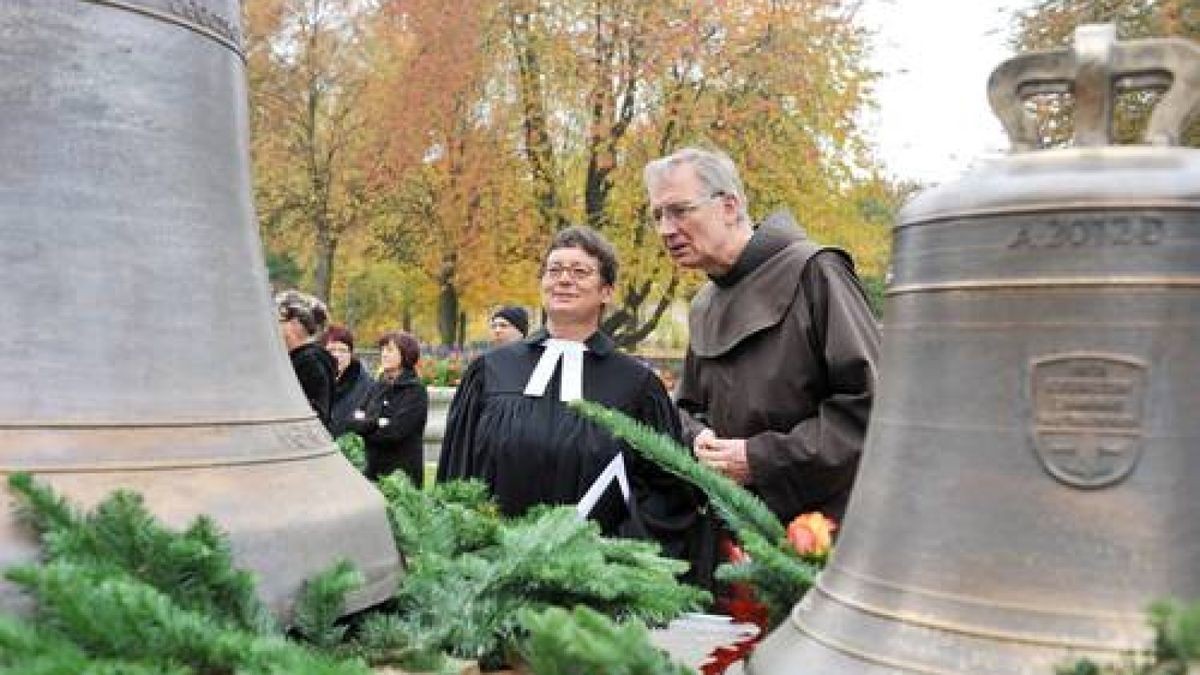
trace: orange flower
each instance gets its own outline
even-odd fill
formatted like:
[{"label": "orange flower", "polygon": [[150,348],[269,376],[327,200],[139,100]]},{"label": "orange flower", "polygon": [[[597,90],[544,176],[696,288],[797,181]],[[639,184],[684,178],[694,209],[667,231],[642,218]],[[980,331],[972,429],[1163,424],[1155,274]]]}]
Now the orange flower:
[{"label": "orange flower", "polygon": [[828,553],[832,543],[832,532],[837,528],[837,524],[818,512],[810,512],[797,517],[787,526],[787,538],[800,556],[823,556]]}]

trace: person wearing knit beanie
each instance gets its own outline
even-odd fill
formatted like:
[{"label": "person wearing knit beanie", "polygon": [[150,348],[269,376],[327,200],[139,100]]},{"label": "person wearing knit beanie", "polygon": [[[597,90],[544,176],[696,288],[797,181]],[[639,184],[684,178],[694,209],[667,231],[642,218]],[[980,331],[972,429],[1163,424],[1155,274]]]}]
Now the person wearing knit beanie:
[{"label": "person wearing knit beanie", "polygon": [[529,321],[527,310],[519,306],[503,306],[493,313],[490,322],[490,328],[494,345],[498,346],[519,340],[525,337],[528,331]]}]

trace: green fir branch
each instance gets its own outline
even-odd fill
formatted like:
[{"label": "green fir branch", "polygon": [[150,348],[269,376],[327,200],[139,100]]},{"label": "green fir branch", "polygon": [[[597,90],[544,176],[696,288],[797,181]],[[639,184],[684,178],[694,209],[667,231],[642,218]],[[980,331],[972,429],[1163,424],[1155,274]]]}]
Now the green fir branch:
[{"label": "green fir branch", "polygon": [[182,534],[164,527],[146,508],[140,495],[122,489],[114,492],[89,513],[82,514],[74,510],[48,487],[37,484],[25,474],[13,474],[8,482],[23,501],[22,508],[29,522],[37,526],[42,535],[44,557],[49,561],[70,561],[99,568],[119,570],[167,594],[180,606],[230,622],[233,626],[263,634],[276,631],[273,617],[257,597],[253,575],[235,567],[231,545],[227,538],[210,518],[200,515]]},{"label": "green fir branch", "polygon": [[348,626],[337,625],[337,620],[344,614],[347,594],[363,585],[364,578],[351,562],[343,560],[304,584],[295,608],[293,622],[295,630],[308,642],[325,649],[332,649],[342,643]]},{"label": "green fir branch", "polygon": [[364,470],[366,465],[366,458],[365,441],[357,434],[353,432],[347,432],[338,437],[335,442],[343,456],[360,472]]},{"label": "green fir branch", "polygon": [[698,462],[668,435],[658,433],[618,411],[608,409],[596,403],[579,400],[570,404],[573,410],[609,431],[666,470],[700,488],[739,541],[751,560],[744,563],[721,565],[717,571],[717,579],[728,583],[739,582],[751,584],[756,589],[758,598],[767,607],[770,625],[777,625],[785,618],[793,605],[811,586],[820,568],[819,564],[805,560],[787,543],[784,527],[764,503],[743,487]]},{"label": "green fir branch", "polygon": [[482,483],[452,482],[425,492],[416,489],[401,473],[382,480],[389,516],[409,566],[394,599],[385,606],[338,626],[346,592],[362,581],[348,564],[337,565],[306,585],[296,610],[297,632],[325,651],[325,657],[287,639],[271,624],[252,620],[260,610],[249,576],[234,569],[228,541],[211,520],[199,518],[183,534],[167,530],[150,515],[136,494],[116,492],[90,513],[76,512],[66,501],[26,477],[15,482],[29,522],[42,526],[47,562],[8,570],[7,577],[30,594],[38,607],[31,622],[0,621],[0,673],[42,674],[76,673],[214,673],[328,675],[366,673],[364,661],[335,661],[335,655],[352,654],[369,661],[430,670],[454,669],[454,658],[477,659],[485,668],[502,666],[526,632],[516,619],[521,611],[583,604],[611,618],[663,623],[710,600],[706,592],[677,582],[687,563],[662,557],[656,543],[604,538],[595,524],[578,518],[572,506],[537,508],[519,519],[502,518]]},{"label": "green fir branch", "polygon": [[185,665],[200,672],[291,673],[298,675],[365,675],[369,672],[362,663],[335,661],[309,651],[279,636],[263,636],[229,627],[225,622],[179,606],[168,596],[142,582],[122,574],[65,561],[54,561],[44,565],[15,567],[7,571],[7,578],[27,590],[37,601],[37,624],[62,636],[91,657],[127,659],[168,672]]},{"label": "green fir branch", "polygon": [[428,492],[417,488],[403,472],[395,472],[379,480],[379,487],[387,502],[387,513],[398,548],[406,555],[425,554],[452,556],[460,552],[475,550],[493,543],[500,525],[499,511],[488,495],[486,487],[479,481],[459,481],[438,485]]},{"label": "green fir branch", "polygon": [[757,598],[767,607],[769,626],[777,626],[785,619],[793,606],[813,584],[820,567],[801,558],[793,551],[772,544],[753,533],[748,533],[742,544],[750,560],[742,563],[724,564],[717,569],[716,575],[719,580],[729,583],[745,582],[755,586]]},{"label": "green fir branch", "polygon": [[515,617],[522,608],[535,609],[582,604],[614,617],[630,616],[657,623],[668,621],[684,611],[701,607],[710,597],[703,591],[679,583],[676,576],[686,570],[686,563],[662,557],[655,543],[603,538],[597,525],[579,518],[572,507],[536,507],[520,518],[501,518],[484,485],[474,481],[445,483],[426,493],[417,489],[403,475],[395,474],[380,481],[399,548],[404,552],[408,567],[394,599],[391,619],[373,618],[359,630],[360,652],[373,662],[399,658],[402,666],[413,668],[417,662],[431,663],[440,654],[480,661],[484,666],[499,667],[521,633]]},{"label": "green fir branch", "polygon": [[1187,606],[1177,601],[1162,601],[1152,605],[1149,610],[1149,622],[1156,635],[1154,652],[1156,660],[1160,662],[1176,662],[1184,665],[1200,661],[1200,601]]},{"label": "green fir branch", "polygon": [[539,612],[523,608],[517,618],[527,637],[521,641],[520,654],[535,675],[577,675],[581,673],[602,673],[609,675],[694,675],[694,671],[682,665],[673,663],[666,654],[652,645],[645,625],[635,620],[620,624],[589,608],[580,606],[570,611],[555,606]]},{"label": "green fir branch", "polygon": [[770,541],[781,540],[785,535],[785,528],[762,501],[725,476],[697,462],[692,455],[669,435],[660,433],[619,411],[609,409],[597,403],[580,399],[568,404],[572,410],[607,430],[614,436],[625,441],[636,450],[669,472],[695,485],[705,493],[718,514],[741,540],[743,532],[751,531]]},{"label": "green fir branch", "polygon": [[1132,651],[1125,654],[1120,663],[1100,665],[1087,658],[1055,669],[1058,675],[1184,675],[1195,671],[1200,662],[1200,602],[1185,604],[1178,601],[1164,601],[1153,604],[1148,611],[1148,622],[1155,632],[1155,639],[1152,648],[1141,651]]},{"label": "green fir branch", "polygon": [[72,529],[82,523],[83,515],[48,486],[35,482],[31,474],[21,472],[12,474],[8,478],[8,485],[11,491],[20,498],[16,505],[15,511],[19,519],[25,522],[41,535],[52,532]]}]

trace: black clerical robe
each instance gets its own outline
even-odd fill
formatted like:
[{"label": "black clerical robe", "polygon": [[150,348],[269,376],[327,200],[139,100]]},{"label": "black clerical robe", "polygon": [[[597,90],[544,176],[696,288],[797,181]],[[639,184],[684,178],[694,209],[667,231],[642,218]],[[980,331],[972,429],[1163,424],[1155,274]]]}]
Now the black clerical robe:
[{"label": "black clerical robe", "polygon": [[[704,568],[702,516],[696,507],[702,502],[700,492],[654,465],[601,428],[571,412],[560,399],[561,361],[541,397],[523,394],[543,351],[548,334],[542,329],[525,339],[487,352],[470,363],[450,406],[437,475],[438,481],[475,477],[487,483],[504,513],[517,516],[536,504],[576,504],[619,452],[623,453],[633,497],[628,509],[615,481],[611,484],[590,515],[606,534],[658,540],[668,554]],[[611,338],[597,331],[586,342],[582,374],[582,398],[620,411],[678,439],[681,433],[677,411],[656,374],[637,360],[616,350]],[[699,582],[704,584],[705,571],[697,569]]]}]

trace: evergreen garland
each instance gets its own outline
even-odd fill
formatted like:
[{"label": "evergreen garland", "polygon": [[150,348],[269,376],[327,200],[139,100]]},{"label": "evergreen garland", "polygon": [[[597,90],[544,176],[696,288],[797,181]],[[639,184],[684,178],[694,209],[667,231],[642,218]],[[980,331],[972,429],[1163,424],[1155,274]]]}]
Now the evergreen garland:
[{"label": "evergreen garland", "polygon": [[333,649],[344,641],[347,626],[337,624],[337,620],[345,613],[345,599],[348,593],[362,585],[364,580],[360,572],[348,561],[344,560],[304,584],[294,613],[293,622],[295,631],[307,641],[319,647]]},{"label": "evergreen garland", "polygon": [[775,626],[784,620],[794,603],[811,587],[820,568],[818,564],[804,560],[787,541],[785,528],[760,499],[725,476],[697,462],[691,454],[668,435],[660,433],[622,413],[585,400],[576,400],[569,404],[572,410],[602,427],[666,470],[700,488],[739,541],[750,558],[747,562],[721,565],[717,570],[717,578],[722,581],[748,583],[755,587],[759,598],[767,608],[769,625]]},{"label": "evergreen garland", "polygon": [[9,476],[9,488],[25,501],[17,512],[41,534],[44,558],[51,561],[66,560],[82,565],[121,571],[165,593],[180,606],[227,622],[232,626],[259,633],[275,630],[273,617],[256,596],[253,576],[248,572],[235,568],[230,544],[209,517],[200,516],[181,534],[163,527],[145,507],[140,495],[122,490],[116,491],[87,515],[72,508],[48,486],[36,484],[29,475],[17,473]]},{"label": "evergreen garland", "polygon": [[581,398],[568,404],[573,411],[602,427],[669,472],[695,485],[705,493],[720,516],[735,533],[752,532],[769,541],[781,541],[785,536],[785,528],[761,500],[727,477],[701,464],[669,435],[659,433],[648,426],[620,412]]},{"label": "evergreen garland", "polygon": [[[31,621],[0,615],[0,673],[41,674],[171,673],[205,675],[222,673],[328,675],[362,675],[369,672],[361,661],[341,661],[314,653],[282,636],[267,610],[256,597],[252,575],[233,567],[230,545],[211,520],[201,517],[182,533],[167,530],[146,511],[139,495],[118,490],[88,514],[75,509],[48,487],[36,483],[26,474],[9,475],[9,486],[20,502],[18,513],[42,535],[44,562],[7,569],[4,576],[27,592],[37,604]],[[321,615],[301,602],[298,612]]]},{"label": "evergreen garland", "polygon": [[1099,665],[1087,658],[1070,665],[1057,668],[1058,675],[1185,675],[1200,666],[1200,601],[1187,605],[1174,601],[1156,603],[1150,607],[1147,620],[1156,633],[1153,647],[1143,652],[1132,652],[1119,664]]},{"label": "evergreen garland", "polygon": [[[295,610],[294,634],[326,652],[318,653],[285,637],[256,597],[252,576],[233,567],[229,542],[210,520],[200,517],[182,533],[163,528],[145,508],[140,496],[119,490],[90,512],[81,512],[48,488],[21,474],[8,477],[24,519],[42,535],[44,562],[8,569],[6,577],[30,594],[37,607],[30,621],[0,615],[0,673],[93,675],[159,673],[198,675],[356,675],[368,673],[366,661],[425,670],[454,670],[457,658],[478,659],[484,667],[499,667],[517,652],[529,629],[519,619],[528,613],[583,603],[610,619],[585,619],[579,630],[619,641],[630,655],[649,649],[644,628],[617,628],[610,620],[663,623],[708,601],[707,593],[677,582],[687,563],[660,557],[657,544],[602,537],[596,524],[578,519],[573,507],[541,507],[518,519],[502,518],[481,482],[453,482],[421,492],[400,472],[381,481],[392,526],[409,566],[391,602],[347,620],[340,619],[346,594],[362,582],[351,564],[342,562],[305,584]],[[673,672],[668,670],[629,670],[640,673]],[[648,655],[630,662],[656,662]]]},{"label": "evergreen garland", "polygon": [[357,636],[363,653],[373,662],[402,658],[400,664],[412,667],[414,662],[435,663],[439,654],[480,661],[485,668],[502,666],[522,633],[517,618],[520,610],[584,604],[615,618],[636,618],[658,624],[707,602],[707,593],[676,581],[688,564],[659,556],[657,545],[646,542],[603,538],[594,522],[580,520],[572,507],[537,507],[521,518],[502,519],[482,484],[475,481],[443,483],[427,493],[418,489],[400,472],[382,479],[380,485],[388,503],[388,515],[408,565],[389,617],[370,617]]},{"label": "evergreen garland", "polygon": [[665,653],[651,645],[645,625],[635,620],[619,625],[597,612],[581,606],[571,611],[553,607],[538,612],[528,609],[522,609],[517,618],[527,637],[522,640],[520,651],[525,662],[536,675],[578,675],[586,673],[601,673],[608,675],[694,675],[694,671],[684,666],[672,663]]},{"label": "evergreen garland", "polygon": [[178,606],[170,597],[140,581],[111,571],[64,561],[54,561],[43,565],[17,567],[9,570],[5,576],[27,590],[38,601],[37,624],[69,640],[90,657],[122,659],[168,671],[208,673],[236,672],[249,674],[346,675],[368,672],[364,666],[336,662],[314,654],[280,636],[262,636],[229,627],[225,622]]},{"label": "evergreen garland", "polygon": [[812,585],[820,568],[815,564],[804,560],[785,544],[772,544],[753,532],[744,532],[741,536],[742,545],[749,558],[749,562],[722,564],[716,571],[717,579],[728,583],[739,582],[751,584],[758,591],[757,596],[766,607],[769,626],[777,626],[785,619],[795,603]]},{"label": "evergreen garland", "polygon": [[335,442],[343,456],[360,472],[364,470],[366,465],[366,455],[365,442],[361,436],[353,432],[347,432],[338,437]]},{"label": "evergreen garland", "polygon": [[182,675],[191,671],[183,667],[170,669],[134,663],[123,659],[103,659],[91,657],[65,638],[49,631],[43,630],[9,616],[0,615],[0,673],[19,675]]}]

